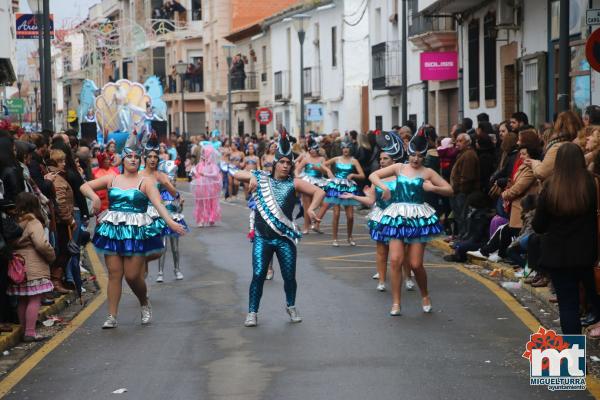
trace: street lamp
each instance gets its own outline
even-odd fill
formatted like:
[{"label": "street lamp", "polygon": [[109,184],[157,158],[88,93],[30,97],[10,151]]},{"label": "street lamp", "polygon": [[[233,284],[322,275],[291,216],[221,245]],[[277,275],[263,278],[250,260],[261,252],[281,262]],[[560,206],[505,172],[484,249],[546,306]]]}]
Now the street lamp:
[{"label": "street lamp", "polygon": [[311,16],[304,14],[298,14],[293,17],[294,25],[297,31],[300,45],[300,133],[299,137],[304,135],[305,128],[304,105],[304,67],[303,46],[306,34],[305,29],[307,23]]},{"label": "street lamp", "polygon": [[[19,98],[21,101],[22,97],[21,91],[22,85],[22,83],[24,78],[24,74],[18,74],[17,77],[18,99]],[[19,124],[22,125],[22,112],[20,112],[19,115]]]},{"label": "street lamp", "polygon": [[229,44],[225,44],[221,47],[227,52],[227,57],[226,57],[228,69],[228,113],[227,132],[230,143],[232,138],[232,101],[231,96],[232,88],[231,73],[232,55],[232,51],[235,47],[235,45]]},{"label": "street lamp", "polygon": [[181,95],[181,120],[180,124],[182,128],[182,137],[187,138],[186,134],[185,119],[184,93],[184,76],[187,71],[187,64],[181,60],[175,64],[175,69],[180,78],[180,82],[181,88],[180,87]]},{"label": "street lamp", "polygon": [[40,86],[42,117],[42,129],[52,130],[53,123],[52,96],[52,81],[51,66],[50,23],[49,0],[27,0],[29,6],[35,16],[38,26],[38,39],[40,66]]}]

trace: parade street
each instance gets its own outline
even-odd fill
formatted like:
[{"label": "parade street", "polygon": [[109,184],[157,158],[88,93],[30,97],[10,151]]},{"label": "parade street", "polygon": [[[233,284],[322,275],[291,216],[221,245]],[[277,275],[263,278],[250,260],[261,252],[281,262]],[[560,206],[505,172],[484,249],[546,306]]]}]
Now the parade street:
[{"label": "parade street", "polygon": [[[484,398],[505,399],[541,399],[588,398],[589,392],[550,392],[544,387],[530,387],[528,361],[520,357],[531,332],[493,292],[452,265],[443,262],[435,250],[428,252],[426,259],[434,312],[429,315],[422,313],[418,291],[403,293],[403,316],[389,317],[390,298],[388,292],[377,292],[371,276],[374,271],[374,247],[364,227],[364,217],[358,216],[357,246],[332,248],[329,223],[324,222],[325,234],[310,234],[301,242],[298,259],[298,308],[304,318],[302,324],[291,324],[285,312],[282,282],[277,266],[274,281],[266,281],[257,328],[245,328],[243,324],[247,306],[248,285],[251,278],[250,244],[246,237],[248,210],[242,201],[223,203],[223,222],[217,227],[192,230],[181,242],[182,267],[186,280],[174,281],[170,261],[165,270],[165,283],[155,283],[156,263],[151,264],[151,297],[154,313],[152,325],[140,326],[139,305],[129,289],[125,289],[119,314],[120,327],[109,331],[100,329],[106,315],[106,306],[102,305],[86,322],[47,356],[14,387],[5,399],[104,399],[108,398],[149,399],[462,399]],[[110,394],[117,389],[128,389],[123,395]],[[188,197],[187,216],[192,211]]]}]

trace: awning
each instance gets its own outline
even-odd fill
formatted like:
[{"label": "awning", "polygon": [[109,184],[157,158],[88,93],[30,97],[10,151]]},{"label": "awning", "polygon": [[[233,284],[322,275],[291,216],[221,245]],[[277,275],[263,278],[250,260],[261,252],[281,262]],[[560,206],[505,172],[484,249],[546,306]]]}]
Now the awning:
[{"label": "awning", "polygon": [[11,85],[15,82],[17,78],[10,59],[6,58],[0,58],[0,85]]}]

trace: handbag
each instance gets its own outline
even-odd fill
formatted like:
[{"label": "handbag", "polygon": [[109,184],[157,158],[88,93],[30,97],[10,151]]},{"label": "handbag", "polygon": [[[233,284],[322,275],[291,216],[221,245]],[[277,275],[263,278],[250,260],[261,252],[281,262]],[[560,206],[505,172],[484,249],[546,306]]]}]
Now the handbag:
[{"label": "handbag", "polygon": [[488,196],[493,200],[495,200],[499,198],[502,193],[503,189],[496,183],[494,182],[488,193]]},{"label": "handbag", "polygon": [[596,287],[596,293],[600,295],[600,259],[598,256],[600,253],[600,185],[598,177],[594,177],[596,192],[596,198],[597,202],[596,207],[597,229],[598,230],[597,235],[597,239],[599,247],[598,246],[597,252],[598,252],[597,256],[597,260],[593,268],[595,285]]},{"label": "handbag", "polygon": [[13,283],[18,285],[26,281],[26,276],[25,259],[21,255],[17,253],[13,253],[13,257],[8,264],[8,277]]}]

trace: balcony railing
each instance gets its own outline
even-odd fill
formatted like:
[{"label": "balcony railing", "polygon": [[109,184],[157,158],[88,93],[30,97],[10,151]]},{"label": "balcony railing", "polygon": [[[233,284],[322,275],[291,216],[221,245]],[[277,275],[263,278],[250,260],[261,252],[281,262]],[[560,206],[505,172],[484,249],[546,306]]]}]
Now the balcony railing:
[{"label": "balcony railing", "polygon": [[419,13],[413,16],[410,20],[408,31],[408,36],[410,37],[420,35],[429,32],[441,32],[456,31],[456,26],[455,20],[453,16],[444,17],[439,16],[433,17],[425,16]]},{"label": "balcony railing", "polygon": [[276,101],[288,101],[291,97],[289,81],[289,71],[278,71],[274,73],[274,96]]},{"label": "balcony railing", "polygon": [[401,70],[401,41],[388,41],[372,46],[372,77],[374,90],[382,90],[399,87],[402,83]]},{"label": "balcony railing", "polygon": [[305,97],[312,98],[317,98],[321,96],[321,86],[320,67],[308,67],[303,69],[304,85],[303,92]]},{"label": "balcony railing", "polygon": [[[203,82],[203,74],[187,73],[183,75],[183,86],[184,92],[194,93],[197,92],[203,92],[204,87]],[[168,78],[168,85],[165,91],[168,93],[181,93],[181,79],[170,76]]]},{"label": "balcony railing", "polygon": [[231,85],[232,91],[241,90],[257,90],[257,72],[248,72],[243,75],[232,74],[231,79]]}]

